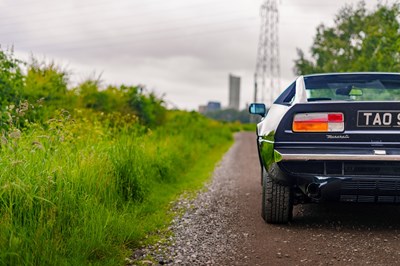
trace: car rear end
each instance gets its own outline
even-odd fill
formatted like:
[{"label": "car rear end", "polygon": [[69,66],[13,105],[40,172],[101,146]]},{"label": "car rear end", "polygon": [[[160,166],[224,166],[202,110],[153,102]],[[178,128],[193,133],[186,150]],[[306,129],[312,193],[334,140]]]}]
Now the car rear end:
[{"label": "car rear end", "polygon": [[279,156],[278,166],[290,179],[292,184],[304,195],[303,199],[311,199],[315,201],[330,200],[352,202],[367,202],[400,203],[400,103],[396,101],[316,101],[312,102],[295,104],[287,112],[276,130],[274,144],[274,150]]},{"label": "car rear end", "polygon": [[[308,196],[315,199],[321,199],[364,202],[400,202],[400,145],[399,141],[400,111],[399,103],[373,102],[366,103],[354,102],[345,103],[317,103],[297,104],[288,111],[278,128],[275,135],[275,150],[281,155],[280,168],[294,179],[295,184]],[[329,117],[333,117],[333,122],[329,122]],[[300,125],[309,123],[308,127]]]},{"label": "car rear end", "polygon": [[400,203],[400,73],[335,73],[300,76],[281,94],[267,112],[264,104],[256,103],[250,105],[249,112],[263,117],[257,128],[258,150],[261,164],[262,190],[262,216],[267,223],[286,223],[291,220],[293,205],[301,203],[331,201],[385,203]]}]

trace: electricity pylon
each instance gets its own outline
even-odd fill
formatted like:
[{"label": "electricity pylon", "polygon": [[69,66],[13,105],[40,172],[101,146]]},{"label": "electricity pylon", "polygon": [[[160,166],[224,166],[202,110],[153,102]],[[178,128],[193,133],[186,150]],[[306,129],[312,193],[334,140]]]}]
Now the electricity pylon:
[{"label": "electricity pylon", "polygon": [[279,21],[278,0],[265,0],[260,9],[261,23],[258,47],[257,56],[256,68],[254,76],[254,102],[260,101],[267,104],[269,108],[280,92],[280,78],[279,45],[278,23]]}]

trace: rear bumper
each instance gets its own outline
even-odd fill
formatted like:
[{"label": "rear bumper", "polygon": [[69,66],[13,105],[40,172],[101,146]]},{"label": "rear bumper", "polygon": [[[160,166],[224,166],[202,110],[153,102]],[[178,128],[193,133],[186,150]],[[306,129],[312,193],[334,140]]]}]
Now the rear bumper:
[{"label": "rear bumper", "polygon": [[314,177],[314,184],[318,185],[318,191],[313,195],[308,195],[318,201],[331,201],[354,202],[383,203],[394,203],[392,204],[400,203],[400,178],[369,178],[365,177],[361,178],[355,177]]},{"label": "rear bumper", "polygon": [[397,149],[358,149],[349,151],[337,150],[338,151],[330,150],[322,150],[312,151],[312,154],[309,150],[287,149],[275,149],[275,151],[279,156],[282,161],[307,161],[311,160],[326,161],[400,161],[400,151]]},{"label": "rear bumper", "polygon": [[396,148],[370,148],[337,149],[331,148],[327,149],[295,148],[274,149],[280,158],[279,166],[298,187],[302,190],[304,194],[316,201],[368,202],[371,203],[400,203],[400,150]]},{"label": "rear bumper", "polygon": [[[378,203],[400,203],[400,149],[399,144],[376,147],[359,144],[355,145],[334,145],[318,144],[309,145],[302,143],[278,144],[264,136],[260,141],[260,155],[266,170],[276,163],[285,174],[279,176],[278,182],[290,184],[299,189],[305,195],[315,201],[373,202]],[[303,197],[299,194],[299,200]]]}]

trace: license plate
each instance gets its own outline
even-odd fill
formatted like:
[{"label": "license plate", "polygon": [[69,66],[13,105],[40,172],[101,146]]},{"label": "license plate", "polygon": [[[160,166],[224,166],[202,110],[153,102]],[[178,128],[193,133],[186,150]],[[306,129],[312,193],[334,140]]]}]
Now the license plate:
[{"label": "license plate", "polygon": [[366,111],[362,110],[364,111],[358,111],[358,115],[357,124],[358,127],[372,127],[387,128],[400,127],[400,111]]}]

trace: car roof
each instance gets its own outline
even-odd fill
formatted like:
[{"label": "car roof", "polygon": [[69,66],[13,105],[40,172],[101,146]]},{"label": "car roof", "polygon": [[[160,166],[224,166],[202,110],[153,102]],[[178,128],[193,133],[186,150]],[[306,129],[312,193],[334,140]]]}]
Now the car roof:
[{"label": "car roof", "polygon": [[333,72],[331,73],[319,73],[303,75],[305,77],[312,77],[325,76],[344,75],[399,75],[400,77],[400,73],[396,72]]}]

